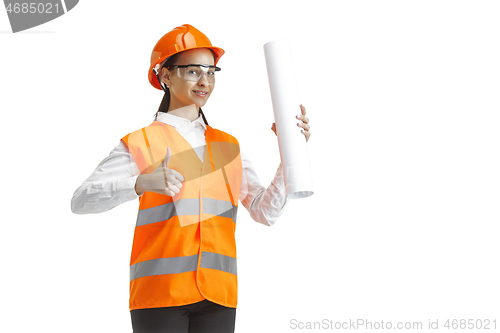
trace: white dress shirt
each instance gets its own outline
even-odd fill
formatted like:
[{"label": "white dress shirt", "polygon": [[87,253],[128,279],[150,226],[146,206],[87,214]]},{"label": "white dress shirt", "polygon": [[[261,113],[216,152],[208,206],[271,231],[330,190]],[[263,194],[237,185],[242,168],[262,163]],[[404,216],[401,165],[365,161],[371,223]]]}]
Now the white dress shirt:
[{"label": "white dress shirt", "polygon": [[[119,144],[101,162],[93,172],[74,193],[71,202],[71,210],[76,214],[99,213],[109,210],[122,203],[138,198],[135,188],[136,180],[140,173],[133,157],[125,143],[120,140]],[[239,199],[255,221],[271,226],[281,216],[288,201],[285,190],[282,168],[280,164],[273,180],[267,189],[262,186],[252,164],[239,147],[242,158],[242,180],[240,190]],[[179,132],[194,149],[203,162],[205,144],[206,146],[205,134],[206,126],[201,116],[192,122],[187,119],[163,112],[159,112],[156,120],[172,126]]]}]

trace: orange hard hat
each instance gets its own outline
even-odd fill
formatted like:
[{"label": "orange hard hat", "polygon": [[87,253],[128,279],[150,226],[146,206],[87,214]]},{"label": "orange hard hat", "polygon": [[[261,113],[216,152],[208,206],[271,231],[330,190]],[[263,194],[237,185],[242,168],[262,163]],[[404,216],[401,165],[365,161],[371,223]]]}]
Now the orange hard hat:
[{"label": "orange hard hat", "polygon": [[162,89],[155,71],[159,72],[159,66],[162,61],[173,55],[187,50],[201,48],[210,48],[215,54],[214,64],[216,65],[221,56],[226,52],[223,49],[213,46],[207,36],[197,29],[188,24],[184,24],[183,26],[177,27],[163,36],[156,44],[151,55],[151,63],[148,74],[148,79],[152,86],[160,90]]}]

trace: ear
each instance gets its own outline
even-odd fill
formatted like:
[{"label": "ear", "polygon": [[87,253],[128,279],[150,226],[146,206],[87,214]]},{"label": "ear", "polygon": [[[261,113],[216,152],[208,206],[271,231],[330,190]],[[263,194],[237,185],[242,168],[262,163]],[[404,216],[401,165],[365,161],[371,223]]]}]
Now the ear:
[{"label": "ear", "polygon": [[162,78],[162,82],[163,82],[169,86],[170,86],[170,78],[168,70],[166,68],[162,68],[161,76]]}]

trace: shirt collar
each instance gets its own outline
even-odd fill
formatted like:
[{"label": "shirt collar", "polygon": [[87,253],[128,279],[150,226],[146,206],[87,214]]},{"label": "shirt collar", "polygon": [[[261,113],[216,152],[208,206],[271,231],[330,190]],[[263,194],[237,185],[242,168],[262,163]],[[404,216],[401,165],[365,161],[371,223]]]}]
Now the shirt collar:
[{"label": "shirt collar", "polygon": [[191,123],[188,119],[184,118],[178,116],[163,112],[158,112],[158,115],[156,120],[161,122],[172,126],[177,129],[183,126],[186,126],[192,123],[194,123],[193,124],[197,122],[206,130],[206,125],[201,115]]}]

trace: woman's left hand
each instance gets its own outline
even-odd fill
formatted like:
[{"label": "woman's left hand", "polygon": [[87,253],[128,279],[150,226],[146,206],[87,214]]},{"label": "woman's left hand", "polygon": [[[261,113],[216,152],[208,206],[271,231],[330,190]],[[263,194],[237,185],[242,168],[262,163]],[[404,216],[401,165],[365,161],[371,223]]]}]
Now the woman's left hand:
[{"label": "woman's left hand", "polygon": [[[297,123],[297,126],[302,128],[304,129],[300,131],[305,135],[306,141],[307,143],[309,139],[311,135],[312,134],[308,131],[310,130],[310,125],[308,125],[310,119],[306,117],[306,110],[304,106],[300,104],[302,115],[299,115],[295,117],[303,122],[301,123]],[[276,126],[275,123],[273,123],[271,128],[277,136],[276,130]]]}]

